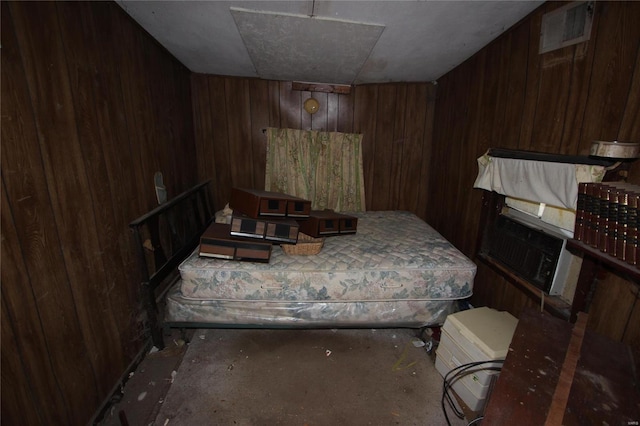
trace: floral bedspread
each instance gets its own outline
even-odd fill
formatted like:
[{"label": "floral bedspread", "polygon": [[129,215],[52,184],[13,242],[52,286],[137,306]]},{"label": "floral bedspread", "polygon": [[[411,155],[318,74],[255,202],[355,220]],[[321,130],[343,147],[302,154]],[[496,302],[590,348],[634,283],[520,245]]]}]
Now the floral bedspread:
[{"label": "floral bedspread", "polygon": [[469,297],[472,293],[473,281],[477,266],[425,222],[412,213],[400,211],[371,211],[350,213],[358,217],[357,234],[327,237],[323,249],[317,256],[293,256],[285,254],[279,246],[275,246],[269,264],[223,260],[200,257],[196,249],[179,267],[181,278],[181,297],[185,299],[208,300],[307,302],[341,302],[407,300],[454,300]]}]

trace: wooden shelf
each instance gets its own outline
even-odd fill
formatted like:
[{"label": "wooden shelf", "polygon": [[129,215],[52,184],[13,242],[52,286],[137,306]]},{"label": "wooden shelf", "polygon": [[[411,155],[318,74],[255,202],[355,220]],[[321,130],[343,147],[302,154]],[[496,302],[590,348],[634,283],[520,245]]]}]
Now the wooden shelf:
[{"label": "wooden shelf", "polygon": [[591,246],[585,244],[577,240],[572,239],[567,241],[567,249],[582,256],[583,260],[572,306],[570,320],[575,321],[578,311],[588,312],[592,296],[595,290],[596,283],[599,275],[603,267],[624,278],[637,285],[640,284],[640,270],[636,267],[620,260]]},{"label": "wooden shelf", "polygon": [[640,270],[636,265],[632,265],[599,250],[580,241],[573,239],[567,241],[567,248],[575,252],[581,253],[585,256],[589,257],[609,267],[622,276],[637,283],[640,282]]}]

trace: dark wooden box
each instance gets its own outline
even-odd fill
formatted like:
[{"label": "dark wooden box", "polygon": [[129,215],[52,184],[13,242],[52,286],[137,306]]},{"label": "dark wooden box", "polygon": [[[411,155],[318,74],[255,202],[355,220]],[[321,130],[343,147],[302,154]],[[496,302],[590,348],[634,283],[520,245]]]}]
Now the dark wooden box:
[{"label": "dark wooden box", "polygon": [[231,235],[231,224],[212,223],[203,234],[200,239],[199,256],[231,260],[261,262],[268,263],[270,259],[272,248],[272,244],[268,242],[245,238],[236,237]]},{"label": "dark wooden box", "polygon": [[234,212],[231,223],[231,236],[261,239],[277,242],[296,243],[298,238],[299,225],[297,221],[291,218],[281,218],[257,219],[238,213]]},{"label": "dark wooden box", "polygon": [[298,218],[308,217],[311,210],[311,201],[281,193],[263,190],[250,189],[232,188],[230,203],[230,207],[234,210],[252,218],[282,216]]},{"label": "dark wooden box", "polygon": [[337,213],[331,210],[312,210],[308,219],[299,220],[300,227],[299,231],[316,238],[324,236],[347,234],[354,234],[357,230],[357,218],[353,216],[345,214]]}]

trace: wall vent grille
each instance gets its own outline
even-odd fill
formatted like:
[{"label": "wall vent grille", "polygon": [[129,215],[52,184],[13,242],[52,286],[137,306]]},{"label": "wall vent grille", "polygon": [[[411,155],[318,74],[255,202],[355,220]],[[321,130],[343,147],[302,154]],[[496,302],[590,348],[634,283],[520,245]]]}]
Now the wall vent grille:
[{"label": "wall vent grille", "polygon": [[594,11],[594,1],[576,1],[543,15],[541,28],[539,53],[544,53],[564,47],[589,40],[591,31]]}]

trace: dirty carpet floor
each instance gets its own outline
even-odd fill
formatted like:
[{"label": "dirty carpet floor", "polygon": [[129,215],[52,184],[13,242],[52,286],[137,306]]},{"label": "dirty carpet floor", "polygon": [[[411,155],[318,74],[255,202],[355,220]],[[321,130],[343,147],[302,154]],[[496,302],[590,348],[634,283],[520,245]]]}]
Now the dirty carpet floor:
[{"label": "dirty carpet floor", "polygon": [[[211,329],[196,330],[180,365],[173,375],[172,382],[155,418],[155,425],[167,426],[182,425],[196,426],[205,425],[446,425],[441,406],[442,380],[425,348],[417,346],[417,330],[403,329],[266,330]],[[452,425],[467,424],[449,412]]]}]

